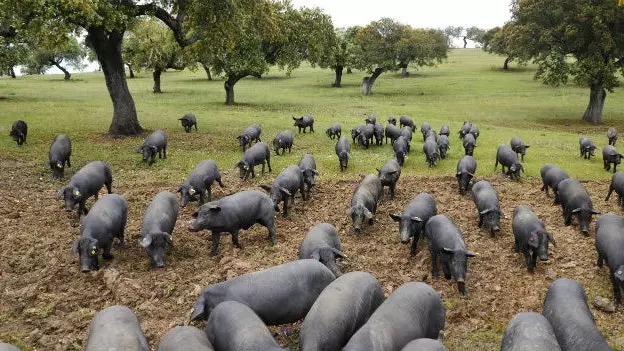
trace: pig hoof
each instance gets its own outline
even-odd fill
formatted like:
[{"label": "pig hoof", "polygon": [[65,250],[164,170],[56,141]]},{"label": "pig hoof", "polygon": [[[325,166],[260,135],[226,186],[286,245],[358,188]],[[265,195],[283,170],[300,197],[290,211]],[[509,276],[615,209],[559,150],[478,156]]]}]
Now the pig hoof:
[{"label": "pig hoof", "polygon": [[102,257],[107,260],[113,259],[114,256],[112,254],[106,255],[104,254]]}]

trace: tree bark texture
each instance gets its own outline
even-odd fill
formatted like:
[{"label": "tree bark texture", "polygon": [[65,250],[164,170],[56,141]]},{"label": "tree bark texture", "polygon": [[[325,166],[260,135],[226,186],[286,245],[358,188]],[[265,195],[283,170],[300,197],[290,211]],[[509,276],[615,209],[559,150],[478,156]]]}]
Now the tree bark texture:
[{"label": "tree bark texture", "polygon": [[8,71],[8,72],[12,79],[16,79],[16,75],[15,72],[14,67],[10,67]]},{"label": "tree bark texture", "polygon": [[130,64],[126,64],[128,68],[129,72],[129,78],[135,78],[135,75],[131,65]]},{"label": "tree bark texture", "polygon": [[372,88],[376,79],[384,72],[384,68],[376,68],[370,77],[364,77],[362,81],[362,94],[366,96],[371,95],[372,93]]},{"label": "tree bark texture", "polygon": [[333,87],[341,87],[341,81],[344,67],[340,65],[337,65],[335,68],[335,81],[333,85]]},{"label": "tree bark texture", "polygon": [[89,28],[88,33],[92,40],[93,46],[103,71],[107,88],[113,104],[113,115],[112,122],[109,128],[109,133],[113,135],[138,135],[142,130],[138,120],[134,101],[127,85],[121,47],[124,31],[107,32],[99,28]]},{"label": "tree bark texture", "polygon": [[504,70],[508,70],[509,68],[509,66],[508,65],[511,59],[509,57],[505,59],[503,67]]},{"label": "tree bark texture", "polygon": [[402,68],[401,66],[401,77],[405,77],[409,76],[409,71],[407,70],[407,66],[403,66]]},{"label": "tree bark texture", "polygon": [[207,76],[207,80],[212,81],[213,79],[210,71],[210,67],[207,65],[203,63],[201,63],[202,66],[205,71]]},{"label": "tree bark texture", "polygon": [[467,42],[468,44],[467,39],[465,35],[463,38],[463,44],[464,42],[463,48],[465,49],[467,46]]},{"label": "tree bark texture", "polygon": [[236,77],[228,77],[224,84],[224,88],[226,93],[226,99],[225,104],[228,105],[232,105],[235,103],[234,96],[234,86],[236,83],[240,78]]},{"label": "tree bark texture", "polygon": [[583,120],[595,124],[601,123],[602,119],[602,115],[604,106],[604,102],[606,98],[606,91],[602,84],[596,84],[590,86],[590,100],[586,110],[583,116]]},{"label": "tree bark texture", "polygon": [[162,71],[157,69],[155,69],[153,73],[154,86],[153,87],[153,93],[162,93],[161,88],[161,75]]},{"label": "tree bark texture", "polygon": [[70,80],[71,76],[70,72],[65,69],[65,68],[61,66],[59,62],[53,61],[52,60],[52,64],[55,66],[64,73],[64,80]]}]

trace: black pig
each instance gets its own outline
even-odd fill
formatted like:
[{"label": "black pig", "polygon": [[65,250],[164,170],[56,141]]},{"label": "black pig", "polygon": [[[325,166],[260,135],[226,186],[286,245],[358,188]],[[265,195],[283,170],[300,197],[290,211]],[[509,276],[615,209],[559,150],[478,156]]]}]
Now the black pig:
[{"label": "black pig", "polygon": [[551,242],[556,248],[556,243],[552,235],[546,231],[544,223],[536,216],[528,206],[524,205],[515,207],[513,216],[512,225],[515,240],[514,251],[517,253],[521,251],[524,255],[528,271],[532,273],[536,267],[537,257],[542,261],[548,261],[548,243]]},{"label": "black pig", "polygon": [[71,142],[68,136],[61,134],[56,135],[50,147],[49,152],[49,165],[52,172],[53,178],[63,178],[65,164],[67,167],[71,167],[71,163],[70,159],[71,153]]},{"label": "black pig", "polygon": [[150,165],[154,163],[156,154],[158,153],[159,159],[167,159],[167,136],[165,132],[161,130],[157,130],[152,133],[145,139],[144,144],[136,149],[137,153],[142,153],[144,163],[145,162],[150,159],[149,163]]},{"label": "black pig", "polygon": [[195,201],[199,195],[199,205],[212,200],[211,191],[212,184],[215,180],[223,189],[224,185],[221,179],[221,175],[215,161],[211,160],[204,160],[197,164],[191,171],[189,175],[177,191],[181,194],[181,207],[185,207],[189,201]]},{"label": "black pig", "polygon": [[381,197],[382,189],[381,181],[377,175],[369,174],[371,175],[359,175],[363,178],[361,182],[358,186],[353,195],[350,209],[346,211],[347,215],[351,216],[356,234],[359,234],[360,230],[365,219],[371,224],[373,223],[378,201]]},{"label": "black pig", "polygon": [[205,229],[212,231],[212,245],[211,256],[215,256],[218,252],[219,240],[222,232],[229,232],[232,236],[232,242],[236,247],[241,248],[238,238],[239,231],[242,229],[246,230],[258,223],[268,228],[270,242],[274,246],[276,241],[275,224],[275,213],[273,203],[269,197],[262,192],[258,191],[242,191],[202,205],[193,215],[188,227],[190,231],[195,232]]},{"label": "black pig", "polygon": [[613,174],[611,182],[607,196],[605,201],[608,201],[613,191],[615,191],[618,197],[618,203],[623,210],[624,208],[624,172],[617,172]]},{"label": "black pig", "polygon": [[341,251],[340,239],[337,231],[335,227],[328,223],[320,223],[311,228],[306,235],[299,248],[299,259],[314,259],[322,263],[337,277],[343,275],[336,262],[336,258],[346,258]]},{"label": "black pig", "polygon": [[412,240],[410,251],[410,255],[413,257],[416,253],[417,244],[428,220],[437,214],[437,210],[435,197],[433,195],[426,193],[419,193],[414,199],[405,209],[402,214],[390,214],[391,218],[396,222],[399,222],[399,232],[401,241],[404,245],[408,243]]},{"label": "black pig", "polygon": [[609,273],[613,289],[615,302],[616,306],[620,306],[622,302],[621,294],[624,289],[624,217],[613,213],[608,213],[600,217],[597,222],[596,229],[596,238],[595,245],[598,255],[597,266],[602,267],[605,262],[609,268]]},{"label": "black pig", "polygon": [[295,122],[294,122],[293,126],[299,127],[298,128],[298,132],[301,133],[303,128],[303,133],[306,133],[306,128],[310,127],[309,128],[311,133],[314,133],[314,119],[312,116],[306,115],[300,118],[292,117]]},{"label": "black pig", "polygon": [[331,127],[326,130],[326,133],[329,138],[333,141],[336,136],[336,138],[340,138],[341,134],[341,125],[339,124],[333,124]]},{"label": "black pig", "polygon": [[183,117],[179,118],[184,129],[186,133],[190,133],[191,132],[191,128],[194,127],[197,132],[197,123],[196,118],[194,114],[188,113],[190,114],[185,114]]},{"label": "black pig", "polygon": [[240,145],[243,149],[243,153],[246,149],[246,147],[251,147],[253,141],[257,142],[261,142],[260,136],[262,131],[260,125],[254,124],[249,126],[243,131],[241,135],[237,136]]},{"label": "black pig", "polygon": [[479,218],[478,225],[480,228],[484,226],[490,231],[490,235],[493,236],[496,232],[500,231],[500,217],[504,215],[500,208],[498,194],[495,189],[491,186],[489,182],[483,180],[475,183],[472,188],[473,199],[477,208]]},{"label": "black pig", "polygon": [[558,186],[558,193],[562,207],[565,225],[567,226],[571,224],[572,216],[577,215],[581,233],[588,237],[589,234],[589,224],[591,221],[592,215],[600,213],[593,209],[593,205],[591,199],[584,186],[575,179],[569,178],[560,182]]},{"label": "black pig", "polygon": [[272,171],[270,163],[270,151],[267,145],[262,142],[258,142],[245,151],[242,158],[235,166],[239,168],[239,175],[242,180],[247,180],[250,174],[254,179],[255,175],[254,169],[256,165],[262,165],[262,169],[261,174],[264,175],[265,169],[265,162],[268,167],[268,171],[271,172]]},{"label": "black pig", "polygon": [[27,125],[25,121],[21,120],[16,120],[18,121],[13,122],[9,136],[11,136],[12,137],[15,142],[16,140],[17,145],[21,145],[26,142],[27,134]]},{"label": "black pig", "polygon": [[112,176],[110,168],[105,162],[99,161],[93,161],[83,167],[73,175],[68,185],[62,188],[57,195],[56,200],[65,199],[65,211],[72,211],[74,207],[78,204],[76,219],[78,221],[82,213],[87,214],[86,201],[92,195],[97,202],[99,190],[104,186],[106,186],[108,193],[112,193]]},{"label": "black pig", "polygon": [[92,269],[99,270],[99,262],[98,258],[100,249],[103,249],[103,259],[113,259],[111,252],[114,237],[119,239],[120,248],[124,246],[124,234],[127,218],[127,203],[125,199],[119,195],[115,194],[110,194],[103,197],[95,203],[87,215],[83,220],[80,230],[80,238],[73,241],[72,248],[72,252],[79,254],[80,258],[81,270],[84,274]]},{"label": "black pig", "polygon": [[467,269],[467,258],[475,257],[475,254],[467,250],[460,229],[447,217],[443,215],[437,215],[429,219],[425,227],[425,231],[428,239],[432,265],[432,276],[437,279],[439,275],[438,264],[438,257],[442,266],[445,278],[450,280],[453,276],[457,283],[458,289],[461,295],[466,295],[465,281]]},{"label": "black pig", "polygon": [[382,186],[382,193],[384,186],[388,186],[390,190],[391,198],[394,199],[395,194],[396,186],[401,174],[401,166],[396,160],[392,160],[392,159],[387,161],[381,169],[377,169],[378,173]]},{"label": "black pig", "polygon": [[285,154],[285,151],[287,148],[290,154],[293,145],[294,135],[290,130],[286,130],[278,133],[272,142],[274,150],[277,155],[280,155],[279,150],[282,149],[282,155]]},{"label": "black pig", "polygon": [[473,157],[469,155],[464,155],[458,162],[457,167],[457,171],[456,176],[458,180],[459,192],[462,196],[467,191],[471,180],[476,172],[477,165],[476,161]]},{"label": "black pig", "polygon": [[270,194],[270,198],[273,203],[275,210],[278,210],[278,205],[283,201],[283,216],[287,218],[288,210],[289,197],[294,205],[294,200],[297,190],[299,190],[302,196],[303,200],[305,200],[305,194],[303,174],[298,165],[291,165],[278,174],[278,175],[270,186],[262,185],[261,187]]},{"label": "black pig", "polygon": [[624,155],[620,154],[614,146],[608,145],[603,148],[602,152],[603,156],[603,161],[604,169],[608,171],[610,170],[612,163],[613,165],[613,173],[615,173],[617,167],[621,162],[621,160],[624,156]]},{"label": "black pig", "polygon": [[335,152],[338,157],[341,172],[342,171],[347,168],[350,157],[350,144],[346,136],[341,136],[338,141],[335,147]]},{"label": "black pig", "polygon": [[139,243],[142,247],[146,249],[147,253],[150,258],[152,267],[159,268],[164,268],[165,265],[164,260],[167,246],[172,245],[172,241],[171,237],[177,220],[179,209],[178,202],[175,195],[170,192],[164,191],[157,194],[150,203],[146,209],[142,219],[141,234],[142,238]]}]

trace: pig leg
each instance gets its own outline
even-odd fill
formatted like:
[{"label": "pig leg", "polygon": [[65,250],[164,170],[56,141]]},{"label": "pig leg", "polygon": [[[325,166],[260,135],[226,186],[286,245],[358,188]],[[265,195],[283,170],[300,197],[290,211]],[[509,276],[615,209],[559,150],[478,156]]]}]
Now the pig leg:
[{"label": "pig leg", "polygon": [[220,237],[220,232],[212,232],[212,243],[211,256],[216,256],[218,252],[219,243]]},{"label": "pig leg", "polygon": [[271,166],[270,163],[270,156],[267,156],[266,162],[268,167],[268,171],[271,172],[272,172]]},{"label": "pig leg", "polygon": [[239,241],[239,236],[238,238],[239,231],[235,231],[235,232],[231,234],[232,240],[232,244],[236,246],[237,248],[241,249],[242,247]]},{"label": "pig leg", "polygon": [[412,241],[410,249],[410,253],[411,257],[414,257],[416,253],[417,245],[419,239],[420,233],[417,232],[413,235],[412,240]]},{"label": "pig leg", "polygon": [[112,180],[109,180],[111,181],[105,183],[105,184],[108,194],[111,194],[112,192]]},{"label": "pig leg", "polygon": [[264,176],[265,170],[265,160],[264,162],[263,160],[262,165],[261,175]]},{"label": "pig leg", "polygon": [[532,259],[530,253],[527,251],[524,252],[524,253],[526,265],[527,265],[527,268],[530,273],[533,273]]},{"label": "pig leg", "polygon": [[568,211],[564,211],[564,224],[567,226],[571,225],[572,218],[572,214]]},{"label": "pig leg", "polygon": [[221,188],[225,187],[224,186],[224,185],[220,176],[217,178],[216,179],[216,180]]},{"label": "pig leg", "polygon": [[604,261],[603,257],[599,254],[598,253],[598,258],[596,264],[599,268],[602,268],[603,266]]},{"label": "pig leg", "polygon": [[[206,190],[207,194],[207,200],[208,202],[212,201],[211,198],[212,197],[211,194],[211,186],[208,186]],[[202,201],[201,198],[200,201]],[[204,203],[203,201],[202,204]]]},{"label": "pig leg", "polygon": [[520,249],[519,240],[517,239],[515,239],[514,248],[514,253],[519,253],[519,247]]},{"label": "pig leg", "polygon": [[437,279],[439,277],[438,258],[438,253],[434,250],[430,248],[431,259],[432,267],[432,274],[433,278]]},{"label": "pig leg", "polygon": [[615,174],[616,172],[617,165],[618,164],[614,163],[613,173]]},{"label": "pig leg", "polygon": [[166,147],[167,146],[163,147],[163,155],[164,159],[167,159],[167,154]]},{"label": "pig leg", "polygon": [[71,163],[69,155],[66,161],[67,167],[71,167]]},{"label": "pig leg", "polygon": [[621,305],[621,292],[620,288],[619,283],[616,279],[613,272],[611,270],[610,276],[613,287],[615,303],[617,307],[618,306]]},{"label": "pig leg", "polygon": [[[613,186],[613,184],[611,184],[607,195],[605,199],[605,201],[608,201],[614,189]],[[620,199],[618,199],[618,204],[620,203]],[[619,195],[618,196],[619,198]]]},{"label": "pig leg", "polygon": [[[306,197],[306,188],[305,183],[302,183],[302,184],[299,190],[301,194],[303,200],[309,199],[309,196]],[[294,193],[293,195],[293,204],[294,202]]]},{"label": "pig leg", "polygon": [[310,131],[311,133],[315,133],[313,126],[314,125],[310,125]]},{"label": "pig leg", "polygon": [[395,195],[396,183],[389,185],[391,195],[391,199],[394,199]]},{"label": "pig leg", "polygon": [[113,257],[112,252],[111,254],[112,244],[112,239],[111,242],[104,245],[103,248],[103,255],[102,257],[106,260],[112,259]]},{"label": "pig leg", "polygon": [[199,191],[199,202],[200,206],[204,204],[205,202],[205,192],[203,191]]},{"label": "pig leg", "polygon": [[443,271],[445,278],[445,279],[450,280],[452,276],[451,272],[450,259],[447,257],[445,256],[448,254],[442,254],[441,258],[441,262]]},{"label": "pig leg", "polygon": [[161,159],[162,159],[162,149],[159,149],[158,152],[158,158]]},{"label": "pig leg", "polygon": [[478,226],[480,229],[483,225],[483,217],[480,213],[479,215]]},{"label": "pig leg", "polygon": [[268,237],[269,241],[270,239],[273,246],[276,244],[276,234],[274,217],[269,215],[267,218],[259,220],[259,223],[267,228],[269,233]]},{"label": "pig leg", "polygon": [[287,195],[284,199],[283,204],[283,217],[287,217],[288,213],[288,201],[289,197]]}]

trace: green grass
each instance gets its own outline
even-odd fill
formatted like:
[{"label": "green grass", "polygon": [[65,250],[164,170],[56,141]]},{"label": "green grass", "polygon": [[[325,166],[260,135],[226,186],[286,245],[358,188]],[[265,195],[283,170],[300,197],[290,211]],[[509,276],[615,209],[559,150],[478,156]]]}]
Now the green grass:
[{"label": "green grass", "polygon": [[[410,116],[419,124],[426,120],[436,129],[448,123],[455,134],[465,119],[480,126],[481,133],[475,153],[479,165],[477,173],[484,176],[494,172],[493,164],[497,146],[508,142],[515,134],[531,145],[525,165],[528,176],[538,176],[540,166],[554,161],[575,177],[607,179],[611,175],[602,170],[600,156],[587,162],[578,157],[578,136],[589,135],[600,147],[606,144],[606,128],[612,125],[622,127],[624,104],[617,91],[607,97],[603,125],[596,126],[579,121],[588,101],[589,89],[571,85],[556,90],[533,80],[534,67],[513,67],[507,72],[500,69],[503,59],[475,49],[451,50],[448,61],[436,67],[412,71],[412,75],[401,80],[395,73],[385,73],[376,82],[373,96],[361,97],[359,84],[363,71],[344,76],[344,88],[331,88],[333,72],[306,66],[294,72],[290,78],[276,69],[262,79],[247,78],[236,85],[237,106],[224,106],[223,80],[206,81],[203,72],[168,72],[163,75],[163,95],[151,94],[151,74],[144,72],[137,78],[128,80],[136,105],[141,124],[146,130],[165,129],[169,135],[170,161],[155,164],[157,181],[180,180],[201,159],[214,158],[222,169],[231,169],[241,155],[235,136],[250,123],[257,122],[263,126],[263,140],[268,143],[279,130],[294,129],[292,115],[312,114],[316,121],[316,134],[297,135],[292,155],[271,158],[277,171],[297,161],[303,152],[313,152],[323,176],[341,177],[332,142],[323,133],[332,123],[340,122],[346,135],[354,125],[363,123],[364,114],[373,113],[384,122],[390,114]],[[112,164],[117,175],[143,176],[152,177],[133,150],[144,137],[113,139],[104,134],[110,124],[112,107],[101,73],[74,74],[71,81],[65,82],[60,75],[21,77],[15,80],[0,78],[0,156],[40,162],[43,168],[50,142],[56,133],[68,133],[72,139],[75,164],[80,166],[89,160],[106,159]],[[420,134],[415,134],[414,151],[406,162],[405,173],[410,174],[452,174],[463,151],[457,135],[452,135],[450,158],[442,161],[437,168],[428,169],[422,153]],[[391,147],[364,149],[354,146],[349,168],[344,176],[373,171],[392,156]],[[23,119],[29,123],[28,146],[20,148],[7,136],[12,120]],[[189,111],[198,116],[199,134],[186,135],[176,119]]]}]

